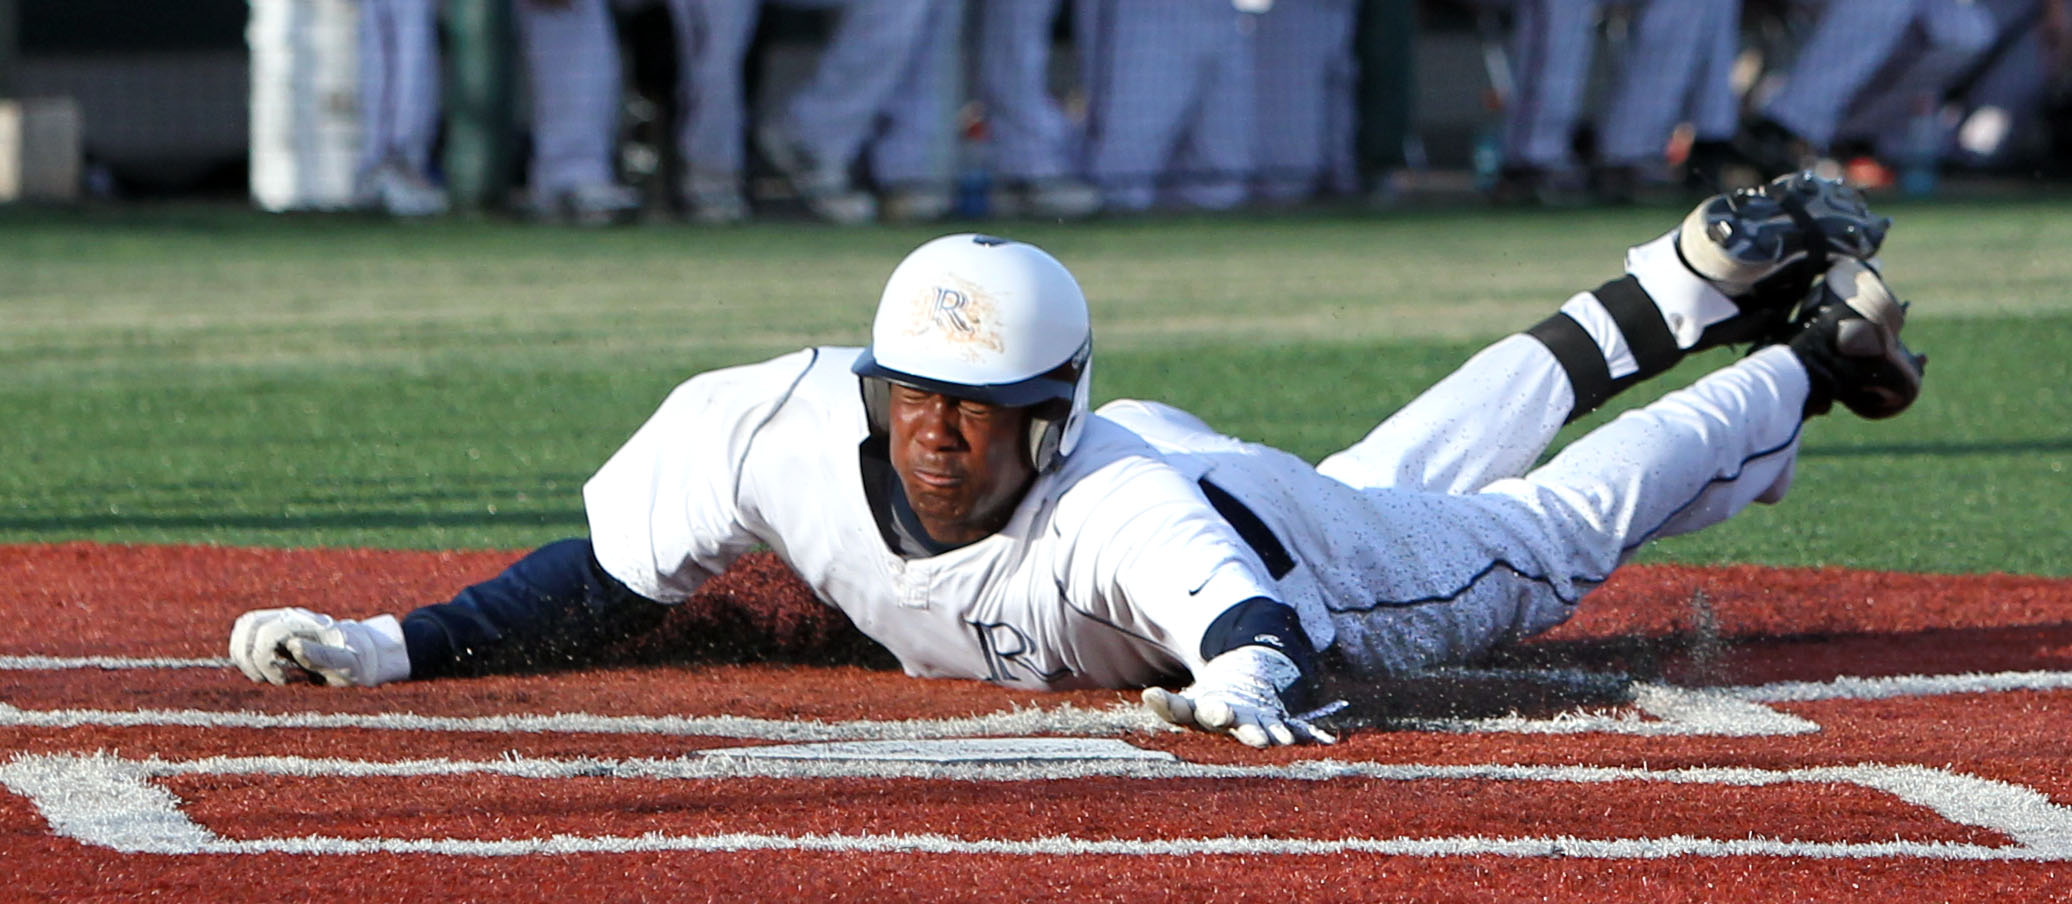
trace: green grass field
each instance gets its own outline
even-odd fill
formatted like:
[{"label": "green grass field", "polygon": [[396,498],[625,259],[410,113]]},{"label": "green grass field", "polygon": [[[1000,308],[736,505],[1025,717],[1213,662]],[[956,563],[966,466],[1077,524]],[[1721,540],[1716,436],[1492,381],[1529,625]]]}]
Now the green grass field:
[{"label": "green grass field", "polygon": [[[0,542],[99,541],[329,546],[518,548],[583,531],[579,485],[677,381],[699,370],[819,343],[862,343],[879,285],[905,250],[945,228],[840,230],[793,222],[717,231],[669,225],[590,233],[487,220],[398,224],[348,217],[274,217],[228,208],[151,207],[76,211],[0,210],[0,437]],[[1682,210],[1646,207],[1611,211],[1499,213],[1474,209],[991,226],[1048,247],[1077,272],[1095,307],[1098,397],[1157,397],[1191,408],[1224,430],[1317,458],[1345,444],[1486,341],[1532,323],[1570,294],[1616,274],[1622,248],[1666,229]],[[1884,259],[1895,287],[1917,302],[1909,341],[1932,356],[1928,394],[1905,418],[1876,424],[1835,416],[1810,427],[1793,498],[1711,531],[1650,546],[1646,559],[2072,575],[2072,256],[2072,204],[2049,199],[1900,206]],[[1688,362],[1644,397],[1730,359],[1722,352]]]}]

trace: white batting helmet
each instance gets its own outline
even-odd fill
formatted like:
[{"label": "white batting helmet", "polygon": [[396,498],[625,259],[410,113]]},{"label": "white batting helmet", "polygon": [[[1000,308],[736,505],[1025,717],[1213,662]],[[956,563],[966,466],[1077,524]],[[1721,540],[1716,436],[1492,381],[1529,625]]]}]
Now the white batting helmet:
[{"label": "white batting helmet", "polygon": [[910,253],[892,272],[876,312],[870,344],[851,368],[861,379],[864,400],[873,431],[887,432],[889,385],[896,383],[954,397],[1032,409],[1029,442],[1030,460],[1039,471],[1050,467],[1075,447],[1089,407],[1091,324],[1084,296],[1074,277],[1054,258],[1035,246],[985,235],[957,234],[931,240]]}]

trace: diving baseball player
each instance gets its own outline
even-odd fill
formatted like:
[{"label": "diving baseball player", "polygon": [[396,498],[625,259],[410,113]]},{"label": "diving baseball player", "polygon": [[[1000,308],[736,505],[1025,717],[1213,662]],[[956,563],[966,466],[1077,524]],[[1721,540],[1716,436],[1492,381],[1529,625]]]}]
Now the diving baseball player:
[{"label": "diving baseball player", "polygon": [[[1468,657],[1559,623],[1641,542],[1719,522],[1754,501],[1777,501],[1788,486],[1803,421],[1838,402],[1868,418],[1896,415],[1918,395],[1922,362],[1898,342],[1903,310],[1868,263],[1886,228],[1842,185],[1797,176],[1700,205],[1674,232],[1630,250],[1625,276],[1571,298],[1548,320],[1489,347],[1346,450],[1314,466],[1286,453],[1220,435],[1189,414],[1154,402],[1120,401],[1089,411],[1092,335],[1082,290],[1058,260],[1030,245],[972,234],[937,238],[911,253],[888,278],[866,348],[821,347],[690,378],[601,468],[583,490],[591,536],[549,544],[445,603],[363,620],[339,620],[298,608],[245,613],[231,631],[230,656],[253,681],[370,685],[472,671],[578,649],[640,629],[751,548],[765,545],[917,677],[974,678],[1022,688],[1144,687],[1143,703],[1168,722],[1226,733],[1254,746],[1334,740],[1302,715],[1325,648],[1355,676],[1378,679]],[[1696,349],[1745,340],[1760,347],[1747,357],[1575,441],[1542,467],[1527,470],[1561,425]]]}]

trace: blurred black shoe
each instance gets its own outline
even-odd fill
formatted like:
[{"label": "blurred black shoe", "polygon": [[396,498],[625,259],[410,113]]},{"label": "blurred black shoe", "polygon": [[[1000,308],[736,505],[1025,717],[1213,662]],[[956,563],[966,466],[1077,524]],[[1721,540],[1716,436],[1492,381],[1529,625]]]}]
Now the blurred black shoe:
[{"label": "blurred black shoe", "polygon": [[1899,338],[1908,306],[1895,298],[1878,273],[1860,260],[1844,260],[1830,269],[1816,287],[1796,322],[1799,330],[1787,343],[1808,370],[1810,390],[1806,414],[1825,414],[1836,401],[1866,420],[1895,417],[1919,397],[1927,357],[1912,352]]},{"label": "blurred black shoe", "polygon": [[1736,140],[1736,152],[1756,170],[1758,181],[1765,181],[1810,167],[1818,156],[1811,144],[1774,120],[1764,117],[1749,122]]},{"label": "blurred black shoe", "polygon": [[1541,204],[1547,181],[1547,174],[1537,167],[1505,165],[1499,172],[1495,182],[1488,190],[1488,196],[1492,202],[1501,206],[1528,206]]},{"label": "blurred black shoe", "polygon": [[1686,190],[1699,195],[1708,195],[1755,187],[1766,181],[1758,166],[1750,160],[1729,140],[1699,140],[1692,143],[1683,166],[1683,179]]},{"label": "blurred black shoe", "polygon": [[1492,202],[1500,206],[1536,206],[1569,208],[1585,206],[1592,202],[1585,177],[1577,170],[1555,171],[1533,166],[1506,166],[1499,172],[1497,180],[1487,193]]},{"label": "blurred black shoe", "polygon": [[1604,165],[1591,168],[1588,186],[1591,198],[1595,203],[1607,205],[1631,205],[1638,199],[1641,178],[1639,168],[1631,165]]}]

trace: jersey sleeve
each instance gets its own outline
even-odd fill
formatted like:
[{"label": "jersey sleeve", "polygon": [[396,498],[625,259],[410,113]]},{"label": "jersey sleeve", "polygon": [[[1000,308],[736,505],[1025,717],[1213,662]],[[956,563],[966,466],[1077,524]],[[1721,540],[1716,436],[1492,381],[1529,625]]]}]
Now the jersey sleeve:
[{"label": "jersey sleeve", "polygon": [[492,579],[469,586],[445,603],[419,607],[400,621],[413,679],[451,675],[568,664],[603,647],[658,625],[667,607],[639,596],[600,569],[588,540],[574,538],[547,544],[527,554]]},{"label": "jersey sleeve", "polygon": [[1221,616],[1238,605],[1262,599],[1279,603],[1276,586],[1255,552],[1211,506],[1193,480],[1153,458],[1118,463],[1086,479],[1060,500],[1056,521],[1063,536],[1072,537],[1064,575],[1067,599],[1083,613],[1155,642],[1193,671],[1206,663],[1203,641]]},{"label": "jersey sleeve", "polygon": [[817,351],[807,350],[765,362],[704,373],[679,385],[640,429],[585,483],[584,501],[597,560],[606,571],[642,597],[677,604],[759,542],[744,520],[739,490],[759,430],[786,401],[815,360]]}]

